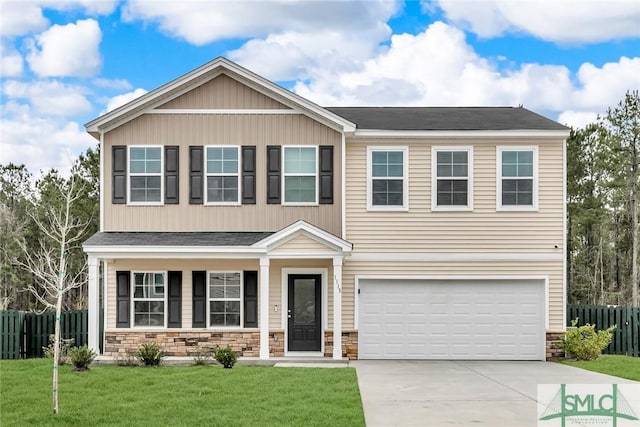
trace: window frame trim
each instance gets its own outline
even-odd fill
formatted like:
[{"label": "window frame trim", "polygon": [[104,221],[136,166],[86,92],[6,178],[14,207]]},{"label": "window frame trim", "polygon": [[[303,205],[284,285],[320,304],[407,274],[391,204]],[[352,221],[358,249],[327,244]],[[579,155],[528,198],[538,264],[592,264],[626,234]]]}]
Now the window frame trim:
[{"label": "window frame trim", "polygon": [[[130,278],[130,289],[131,295],[130,300],[131,304],[130,311],[131,320],[130,327],[134,329],[167,329],[168,319],[167,313],[168,309],[168,270],[132,270]],[[164,281],[164,289],[163,306],[164,310],[163,315],[163,326],[135,326],[135,301],[156,301],[159,299],[142,298],[144,299],[135,298],[135,274],[162,274]]]},{"label": "window frame trim", "polygon": [[[409,170],[408,166],[409,160],[409,146],[380,146],[374,145],[372,146],[367,146],[366,165],[367,174],[366,178],[367,182],[366,188],[367,194],[367,211],[398,212],[405,212],[409,211],[409,196],[408,192],[409,188]],[[402,152],[403,158],[403,174],[402,178],[403,184],[403,205],[373,205],[372,185],[374,177],[372,175],[372,156],[374,152],[388,152],[391,151]]]},{"label": "window frame trim", "polygon": [[[473,146],[432,146],[431,151],[431,210],[436,212],[441,211],[473,211],[474,207],[474,182],[473,178],[474,172],[474,155]],[[443,205],[441,206],[437,204],[437,184],[438,180],[437,171],[437,152],[467,152],[467,174],[466,178],[467,184],[467,205]],[[459,177],[448,177],[443,179],[463,180]]]},{"label": "window frame trim", "polygon": [[[203,175],[204,181],[204,186],[203,205],[208,206],[240,206],[242,199],[241,174],[242,168],[241,149],[241,145],[203,145],[204,155]],[[208,154],[208,148],[237,148],[237,159],[238,165],[237,172],[235,175],[237,179],[238,189],[238,197],[236,202],[227,202],[223,201],[219,202],[208,200],[208,176],[230,176],[232,175],[223,173],[217,174],[210,174],[207,172]]]},{"label": "window frame trim", "polygon": [[[539,211],[539,195],[539,145],[496,145],[496,211],[509,212],[535,212]],[[531,151],[533,154],[533,171],[531,179],[533,180],[532,191],[532,205],[502,205],[502,187],[503,179],[512,179],[513,177],[502,177],[502,153],[506,151]],[[519,177],[515,177],[517,180]]]},{"label": "window frame trim", "polygon": [[[164,185],[165,177],[165,173],[164,145],[127,145],[127,205],[138,206],[164,206],[164,202],[165,190]],[[132,173],[131,170],[131,148],[160,148],[160,173]],[[131,201],[131,192],[132,188],[131,181],[132,176],[160,176],[160,201]]]},{"label": "window frame trim", "polygon": [[[207,315],[206,324],[206,329],[216,329],[233,330],[244,329],[244,279],[243,271],[239,270],[206,270],[206,311]],[[240,295],[239,300],[240,310],[239,314],[240,318],[240,322],[239,326],[221,326],[211,325],[211,311],[210,304],[212,300],[210,294],[210,277],[211,273],[218,274],[239,274],[240,282]],[[215,301],[235,301],[235,299],[218,299]]]},{"label": "window frame trim", "polygon": [[[319,206],[319,145],[282,145],[281,154],[281,206]],[[309,176],[314,176],[315,180],[315,198],[313,202],[286,202],[286,176],[296,176],[300,177]],[[315,157],[315,170],[314,174],[306,173],[286,173],[286,162],[285,153],[288,148],[310,148],[314,149]]]}]

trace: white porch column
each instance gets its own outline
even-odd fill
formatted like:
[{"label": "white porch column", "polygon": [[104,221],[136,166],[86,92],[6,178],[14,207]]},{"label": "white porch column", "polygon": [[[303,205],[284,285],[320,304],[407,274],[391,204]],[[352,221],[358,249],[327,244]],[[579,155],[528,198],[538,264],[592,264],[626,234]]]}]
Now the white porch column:
[{"label": "white porch column", "polygon": [[260,257],[260,264],[259,286],[260,290],[259,295],[260,316],[259,320],[260,336],[260,350],[259,359],[269,359],[269,268],[270,260],[266,257]]},{"label": "white porch column", "polygon": [[334,257],[333,260],[333,344],[333,360],[342,360],[342,271],[343,257]]},{"label": "white porch column", "polygon": [[97,258],[93,256],[89,256],[88,259],[88,347],[99,354],[99,343],[100,337],[99,318],[100,314],[99,295],[100,290],[99,285],[99,263]]}]

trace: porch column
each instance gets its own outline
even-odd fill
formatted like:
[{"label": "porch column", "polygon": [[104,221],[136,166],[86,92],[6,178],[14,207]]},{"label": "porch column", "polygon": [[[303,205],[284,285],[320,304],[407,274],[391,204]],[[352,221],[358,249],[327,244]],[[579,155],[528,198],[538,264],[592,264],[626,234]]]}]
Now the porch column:
[{"label": "porch column", "polygon": [[260,350],[259,359],[269,359],[269,268],[270,260],[266,257],[260,257],[260,268],[259,283],[260,291],[259,295],[260,317],[259,321],[260,335]]},{"label": "porch column", "polygon": [[333,260],[333,345],[333,360],[342,360],[342,271],[343,257],[334,257]]},{"label": "porch column", "polygon": [[98,259],[93,256],[89,256],[88,259],[88,347],[99,354],[100,329],[99,324],[100,309],[99,300],[99,266]]}]

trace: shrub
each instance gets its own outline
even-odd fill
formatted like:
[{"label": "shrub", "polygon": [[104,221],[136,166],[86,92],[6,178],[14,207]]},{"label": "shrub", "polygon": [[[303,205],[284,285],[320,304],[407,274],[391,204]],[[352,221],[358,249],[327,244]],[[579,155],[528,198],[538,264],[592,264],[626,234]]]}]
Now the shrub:
[{"label": "shrub", "polygon": [[89,370],[89,365],[92,363],[96,356],[96,353],[86,345],[80,347],[74,347],[69,350],[69,358],[71,362],[74,366],[74,371],[84,371]]},{"label": "shrub", "polygon": [[[75,340],[73,338],[67,339],[61,338],[60,343],[60,350],[58,364],[61,365],[65,365],[67,361],[70,348],[73,346]],[[47,347],[43,347],[43,351],[45,356],[52,359],[54,358],[55,347],[54,343],[55,339],[55,335],[51,334],[49,337],[49,344]]]},{"label": "shrub", "polygon": [[580,327],[576,327],[578,320],[577,318],[571,321],[572,329],[568,330],[562,343],[563,349],[567,352],[572,354],[579,360],[596,360],[604,348],[608,346],[612,338],[612,331],[616,329],[616,325],[611,326],[605,330],[595,331],[595,325],[589,324],[588,323]]},{"label": "shrub", "polygon": [[159,366],[164,356],[164,352],[159,344],[154,342],[148,342],[150,343],[145,343],[138,349],[137,354],[138,359],[146,366]]},{"label": "shrub", "polygon": [[195,365],[207,365],[212,358],[212,350],[209,348],[199,348],[194,351],[190,353],[193,359]]},{"label": "shrub", "polygon": [[237,361],[237,354],[233,351],[229,345],[225,346],[227,347],[222,348],[217,345],[214,351],[214,356],[216,361],[224,366],[224,368],[229,368],[229,369],[233,367]]}]

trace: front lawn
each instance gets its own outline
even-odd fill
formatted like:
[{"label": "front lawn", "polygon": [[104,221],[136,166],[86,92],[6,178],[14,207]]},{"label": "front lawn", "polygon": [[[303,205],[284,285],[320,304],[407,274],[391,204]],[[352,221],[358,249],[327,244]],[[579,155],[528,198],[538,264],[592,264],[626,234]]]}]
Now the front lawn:
[{"label": "front lawn", "polygon": [[283,368],[244,366],[225,369],[219,366],[168,367],[153,368],[110,366],[95,366],[88,372],[75,372],[68,366],[62,366],[60,373],[60,414],[51,415],[51,393],[52,367],[49,359],[0,360],[0,423],[3,427],[20,425],[145,426],[194,426],[198,425],[219,426],[364,426],[364,419],[355,370],[350,368],[337,369],[321,368]]},{"label": "front lawn", "polygon": [[601,355],[598,359],[591,361],[561,361],[561,363],[573,366],[592,371],[637,381],[640,381],[640,358],[620,355]]}]

